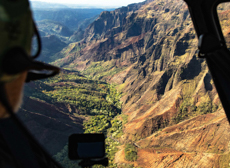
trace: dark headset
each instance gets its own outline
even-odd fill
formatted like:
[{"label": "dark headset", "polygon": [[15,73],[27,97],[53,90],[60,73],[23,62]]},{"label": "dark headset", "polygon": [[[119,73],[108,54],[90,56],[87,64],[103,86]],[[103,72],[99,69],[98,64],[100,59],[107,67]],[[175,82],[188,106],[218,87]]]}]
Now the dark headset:
[{"label": "dark headset", "polygon": [[37,29],[34,23],[34,26],[35,34],[37,38],[38,48],[36,54],[33,56],[29,56],[23,48],[19,47],[14,47],[9,49],[4,55],[2,61],[1,72],[5,74],[13,76],[14,75],[22,73],[24,71],[28,71],[28,76],[27,74],[26,82],[30,82],[30,81],[42,79],[54,76],[59,73],[60,69],[57,67],[38,61],[35,60],[39,55],[41,51],[41,40]]}]

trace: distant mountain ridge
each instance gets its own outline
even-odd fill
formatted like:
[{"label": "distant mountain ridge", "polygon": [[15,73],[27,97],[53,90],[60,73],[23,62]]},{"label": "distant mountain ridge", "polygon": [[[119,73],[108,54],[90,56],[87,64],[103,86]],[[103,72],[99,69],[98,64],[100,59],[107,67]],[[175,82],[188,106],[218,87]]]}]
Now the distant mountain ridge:
[{"label": "distant mountain ridge", "polygon": [[43,9],[45,8],[47,9],[60,8],[58,9],[63,8],[68,8],[68,6],[62,4],[56,3],[50,3],[39,1],[30,1],[30,5],[33,10],[38,9]]},{"label": "distant mountain ridge", "polygon": [[33,14],[35,21],[47,20],[60,22],[72,30],[79,30],[77,29],[81,26],[80,23],[86,19],[92,18],[99,14],[104,10],[102,9],[80,9],[62,8],[57,8],[51,9],[47,8],[43,9],[42,8],[40,9],[35,9],[33,10]]},{"label": "distant mountain ridge", "polygon": [[38,1],[30,1],[31,6],[33,9],[50,8],[48,9],[55,8],[72,8],[85,9],[89,8],[87,9],[98,8],[103,8],[105,10],[115,10],[113,9],[118,8],[118,6],[110,5],[106,6],[108,5],[98,5],[100,4],[96,5],[90,4],[86,2],[85,4],[80,3],[79,5],[77,2],[76,2],[72,4],[70,3],[49,3],[37,0]]},{"label": "distant mountain ridge", "polygon": [[[84,30],[88,25],[94,21],[103,10],[104,9],[78,9],[66,8],[62,6],[58,5],[56,6],[51,4],[43,3],[46,5],[40,6],[40,2],[36,3],[33,1],[31,1],[41,7],[33,9],[33,15],[41,37],[43,49],[39,60],[47,62],[52,62],[56,59],[54,55],[59,52],[70,43],[73,42],[79,41],[83,38]],[[34,50],[36,50],[36,41],[33,46]],[[55,8],[47,8],[50,5]]]},{"label": "distant mountain ridge", "polygon": [[38,9],[57,9],[70,8],[74,9],[72,8],[84,9],[88,9],[103,8],[105,10],[111,10],[115,9],[114,7],[110,6],[111,7],[107,6],[109,7],[103,6],[97,6],[90,4],[81,5],[79,4],[72,4],[56,3],[51,3],[40,1],[30,1],[30,4],[33,10]]}]

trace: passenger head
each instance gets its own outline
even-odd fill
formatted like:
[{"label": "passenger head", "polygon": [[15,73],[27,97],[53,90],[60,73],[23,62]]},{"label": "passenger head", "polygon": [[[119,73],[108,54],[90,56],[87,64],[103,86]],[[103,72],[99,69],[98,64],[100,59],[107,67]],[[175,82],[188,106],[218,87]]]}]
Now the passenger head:
[{"label": "passenger head", "polygon": [[[0,1],[0,38],[0,103],[0,118],[4,118],[9,117],[8,111],[11,113],[17,111],[22,101],[22,96],[24,81],[28,82],[53,76],[59,72],[59,68],[34,60],[39,56],[41,49],[41,42],[38,31],[32,17],[28,0],[18,0],[16,1]],[[32,57],[31,52],[31,45],[33,36],[37,36],[37,47],[37,51]],[[8,110],[4,109],[5,106]]]}]

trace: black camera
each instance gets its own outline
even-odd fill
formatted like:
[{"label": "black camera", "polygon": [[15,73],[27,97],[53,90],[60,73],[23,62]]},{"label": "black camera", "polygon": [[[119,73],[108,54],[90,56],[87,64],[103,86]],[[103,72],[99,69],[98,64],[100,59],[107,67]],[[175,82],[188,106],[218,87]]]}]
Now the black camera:
[{"label": "black camera", "polygon": [[74,134],[69,137],[69,139],[68,152],[70,161],[71,160],[81,160],[83,161],[78,164],[83,167],[91,166],[95,164],[101,164],[105,166],[109,165],[108,164],[108,160],[109,159],[105,158],[105,138],[104,134]]}]

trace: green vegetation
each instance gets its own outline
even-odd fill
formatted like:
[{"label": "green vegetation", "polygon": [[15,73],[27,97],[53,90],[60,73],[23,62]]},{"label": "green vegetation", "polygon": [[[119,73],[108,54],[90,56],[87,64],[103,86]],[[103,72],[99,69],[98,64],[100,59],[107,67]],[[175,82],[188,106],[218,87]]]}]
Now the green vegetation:
[{"label": "green vegetation", "polygon": [[102,115],[99,115],[91,117],[88,121],[83,124],[84,125],[85,133],[105,133],[106,135],[106,132],[109,126],[109,120],[108,116]]},{"label": "green vegetation", "polygon": [[[54,103],[66,103],[76,107],[77,111],[70,112],[75,115],[83,115],[87,118],[83,124],[84,128],[84,133],[101,133],[105,134],[106,138],[106,152],[109,159],[109,167],[113,168],[118,167],[113,163],[115,154],[118,151],[117,146],[121,144],[119,142],[116,138],[122,137],[122,125],[125,120],[125,115],[120,116],[121,110],[121,104],[120,100],[121,94],[115,89],[115,85],[111,85],[101,81],[97,80],[92,80],[87,78],[83,76],[78,72],[65,71],[60,74],[54,78],[45,80],[42,82],[36,82],[36,92],[32,92],[29,87],[26,89],[27,93],[31,95],[31,97],[37,99],[47,101]],[[65,167],[75,167],[79,163],[68,160],[67,149],[67,145],[62,150],[53,157]],[[122,122],[118,117],[124,118]],[[95,168],[103,166],[96,165]]]},{"label": "green vegetation", "polygon": [[[115,138],[118,138],[122,136],[123,135],[122,126],[123,122],[117,119],[117,118],[121,116],[119,115],[114,118],[110,116],[102,115],[99,115],[95,116],[91,116],[89,120],[85,121],[84,125],[85,133],[104,133],[106,137],[106,141],[105,139],[106,145],[106,152],[107,156],[109,159],[109,165],[108,167],[112,168],[116,168],[117,166],[118,165],[114,164],[114,160],[115,154],[118,150],[117,146],[121,145],[120,144],[118,140]],[[101,168],[104,166],[95,165],[94,168]],[[120,106],[120,104],[116,101],[115,101],[118,106]]]},{"label": "green vegetation", "polygon": [[230,153],[226,154],[225,154],[220,157],[220,161],[219,162],[220,168],[229,168],[230,166]]},{"label": "green vegetation", "polygon": [[[53,101],[63,103],[67,103],[75,106],[79,110],[79,114],[84,115],[97,115],[97,114],[110,116],[113,117],[119,113],[120,113],[120,109],[117,107],[120,107],[119,99],[121,95],[119,93],[115,92],[115,88],[104,82],[99,81],[95,80],[90,80],[83,76],[82,76],[75,72],[67,73],[65,72],[56,77],[45,81],[46,84],[54,86],[54,90],[43,90],[41,94],[45,95],[49,98],[52,98]],[[36,94],[36,98],[40,98],[41,95]]]},{"label": "green vegetation", "polygon": [[211,100],[208,100],[204,102],[202,102],[197,106],[193,104],[192,104],[190,99],[185,99],[181,104],[178,110],[177,114],[173,119],[174,122],[177,123],[195,116],[211,113],[215,112],[218,108],[218,106],[210,101]]},{"label": "green vegetation", "polygon": [[[114,168],[118,167],[116,166],[117,165],[113,163],[115,154],[118,150],[116,146],[119,146],[120,144],[120,143],[111,138],[107,135],[107,131],[110,132],[110,129],[113,129],[113,126],[112,128],[110,122],[112,119],[112,117],[107,117],[104,115],[100,115],[98,116],[91,116],[91,118],[87,121],[84,123],[84,127],[85,131],[84,133],[104,133],[106,137],[107,137],[105,141],[106,143],[106,152],[107,156],[109,159],[109,167]],[[100,168],[104,166],[95,165],[94,168]]]},{"label": "green vegetation", "polygon": [[106,140],[106,150],[107,156],[109,159],[109,165],[108,167],[112,168],[116,168],[117,166],[114,162],[115,155],[118,150],[117,146],[121,145],[120,144],[119,142],[115,141],[109,137],[107,137]]},{"label": "green vegetation", "polygon": [[99,61],[101,62],[95,62],[91,63],[90,67],[89,67],[82,73],[88,77],[92,79],[102,79],[104,77],[112,76],[118,73],[124,69],[125,68],[118,68],[116,65],[115,66],[113,61],[109,61],[105,62],[103,61]]},{"label": "green vegetation", "polygon": [[123,135],[122,126],[122,121],[117,119],[115,119],[111,121],[112,126],[108,131],[108,135],[114,138],[119,138]]},{"label": "green vegetation", "polygon": [[80,168],[80,166],[78,166],[79,161],[73,161],[69,160],[68,155],[68,146],[67,144],[64,148],[53,157],[55,160],[60,162],[63,167],[68,168]]},{"label": "green vegetation", "polygon": [[136,161],[137,159],[137,150],[134,145],[130,144],[126,144],[125,149],[125,159],[129,161]]},{"label": "green vegetation", "polygon": [[123,121],[123,125],[127,123],[128,121],[128,115],[122,114],[121,113],[122,121],[123,119],[122,123]]}]

